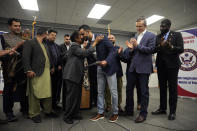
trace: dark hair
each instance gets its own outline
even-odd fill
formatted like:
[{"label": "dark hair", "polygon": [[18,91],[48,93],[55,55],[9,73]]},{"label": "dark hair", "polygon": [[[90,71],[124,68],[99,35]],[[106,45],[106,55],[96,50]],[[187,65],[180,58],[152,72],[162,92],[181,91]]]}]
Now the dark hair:
[{"label": "dark hair", "polygon": [[79,36],[79,32],[78,31],[74,31],[71,35],[70,39],[71,39],[72,42],[76,42],[76,40]]},{"label": "dark hair", "polygon": [[37,35],[41,35],[46,33],[48,29],[44,27],[39,27],[37,30]]},{"label": "dark hair", "polygon": [[70,35],[66,34],[65,33],[64,37],[70,37]]},{"label": "dark hair", "polygon": [[52,29],[48,30],[49,35],[51,32],[52,34],[52,32],[57,34],[58,32],[55,30]]},{"label": "dark hair", "polygon": [[161,21],[161,25],[163,23],[167,25],[169,27],[171,27],[171,21],[169,19],[165,19]]},{"label": "dark hair", "polygon": [[135,21],[138,22],[144,21],[144,25],[147,26],[147,22],[145,18],[142,16],[141,16]]},{"label": "dark hair", "polygon": [[79,27],[79,31],[82,29],[87,30],[91,30],[91,28],[87,25],[82,25]]},{"label": "dark hair", "polygon": [[21,22],[19,19],[13,18],[9,18],[8,20],[8,24],[10,27],[13,23],[13,21],[18,22],[22,23]]}]

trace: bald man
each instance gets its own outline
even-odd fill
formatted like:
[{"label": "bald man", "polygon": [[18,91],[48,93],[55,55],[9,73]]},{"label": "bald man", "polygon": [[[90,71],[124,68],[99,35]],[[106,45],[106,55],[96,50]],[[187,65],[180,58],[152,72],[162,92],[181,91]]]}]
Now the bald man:
[{"label": "bald man", "polygon": [[22,39],[26,40],[30,40],[31,38],[31,33],[30,29],[25,29],[24,31],[23,29],[22,35]]},{"label": "bald man", "polygon": [[[122,107],[121,109],[122,95],[122,90],[123,84],[122,79],[123,73],[121,64],[120,59],[118,54],[116,58],[117,62],[117,65],[118,69],[116,73],[117,80],[117,84],[118,98],[118,104],[119,112],[123,112]],[[105,108],[106,112],[109,112],[111,109],[111,96],[110,91],[108,85],[107,86],[105,94],[106,110]],[[108,38],[113,44],[118,53],[119,48],[121,51],[122,49],[122,47],[118,46],[115,44],[116,40],[114,35],[109,35]]]}]

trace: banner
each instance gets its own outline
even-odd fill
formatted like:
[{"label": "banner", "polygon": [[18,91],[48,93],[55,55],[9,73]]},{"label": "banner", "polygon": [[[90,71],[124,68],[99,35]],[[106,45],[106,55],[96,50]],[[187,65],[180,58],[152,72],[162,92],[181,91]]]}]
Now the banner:
[{"label": "banner", "polygon": [[182,30],[181,32],[183,37],[184,43],[184,53],[180,54],[181,66],[179,71],[178,80],[178,96],[182,96],[187,97],[197,98],[197,28],[193,28],[195,29]]}]

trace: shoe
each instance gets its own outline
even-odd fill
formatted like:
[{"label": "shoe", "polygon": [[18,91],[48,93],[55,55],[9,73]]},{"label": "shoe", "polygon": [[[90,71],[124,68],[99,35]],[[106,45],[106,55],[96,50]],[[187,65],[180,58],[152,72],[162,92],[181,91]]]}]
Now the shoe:
[{"label": "shoe", "polygon": [[121,107],[122,106],[118,106],[119,112],[120,113],[124,112]]},{"label": "shoe", "polygon": [[45,113],[45,116],[48,117],[53,118],[57,118],[58,116],[58,114],[54,112],[50,112],[52,113]]},{"label": "shoe", "polygon": [[152,115],[157,115],[166,114],[166,111],[161,109],[157,109],[157,110],[152,112]]},{"label": "shoe", "polygon": [[73,119],[78,120],[82,120],[84,118],[82,116],[78,115],[79,116],[74,116]]},{"label": "shoe", "polygon": [[118,119],[118,114],[114,114],[110,117],[109,122],[116,122]]},{"label": "shoe", "polygon": [[64,118],[63,120],[68,124],[73,124],[73,119],[71,118]]},{"label": "shoe", "polygon": [[14,114],[12,113],[7,113],[6,116],[8,122],[14,122],[18,120]]},{"label": "shoe", "polygon": [[97,114],[97,115],[89,119],[92,121],[97,121],[101,119],[104,119],[104,114]]},{"label": "shoe", "polygon": [[38,115],[31,118],[32,119],[34,123],[41,123],[41,117],[42,116]]},{"label": "shoe", "polygon": [[111,109],[110,105],[109,107],[108,105],[105,110],[107,112],[109,112]]},{"label": "shoe", "polygon": [[175,120],[176,118],[176,114],[170,114],[169,113],[168,120]]},{"label": "shoe", "polygon": [[118,115],[123,116],[134,116],[134,113],[133,112],[129,112],[126,111],[122,112]]},{"label": "shoe", "polygon": [[9,121],[5,120],[0,119],[0,125],[3,124],[7,124],[8,122]]},{"label": "shoe", "polygon": [[139,103],[137,106],[137,110],[140,111],[141,107],[141,105]]},{"label": "shoe", "polygon": [[140,115],[135,119],[135,123],[141,123],[145,121],[146,119],[144,116]]}]

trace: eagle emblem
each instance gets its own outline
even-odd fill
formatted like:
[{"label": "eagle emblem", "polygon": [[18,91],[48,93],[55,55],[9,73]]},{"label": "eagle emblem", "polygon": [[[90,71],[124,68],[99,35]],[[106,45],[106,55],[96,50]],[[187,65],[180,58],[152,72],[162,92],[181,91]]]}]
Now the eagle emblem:
[{"label": "eagle emblem", "polygon": [[197,68],[197,52],[195,50],[191,49],[185,49],[184,52],[185,53],[183,53],[179,56],[180,58],[181,64],[181,68],[180,69],[185,71],[189,71],[193,70]]}]

